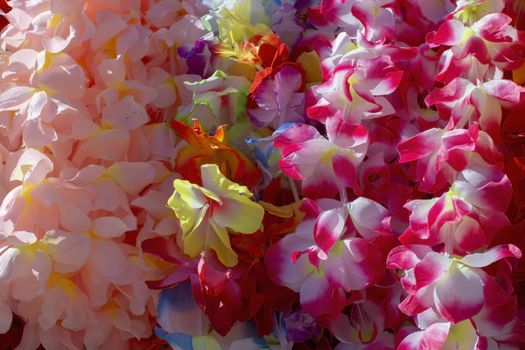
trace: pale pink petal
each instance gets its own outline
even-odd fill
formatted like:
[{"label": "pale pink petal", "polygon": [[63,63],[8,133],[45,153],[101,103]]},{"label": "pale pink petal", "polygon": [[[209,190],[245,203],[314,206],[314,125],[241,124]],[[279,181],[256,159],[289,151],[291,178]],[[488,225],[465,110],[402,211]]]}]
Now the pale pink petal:
[{"label": "pale pink petal", "polygon": [[346,299],[343,292],[337,289],[334,289],[330,286],[326,277],[319,273],[311,275],[301,286],[300,291],[300,302],[305,311],[306,311],[314,317],[332,313],[336,308],[342,308]]},{"label": "pale pink petal", "polygon": [[48,282],[52,266],[52,262],[48,255],[40,250],[37,250],[32,261],[30,270],[25,274],[19,278],[15,279],[11,282],[11,294],[13,298],[22,301],[29,301],[33,299],[38,295],[43,293]]},{"label": "pale pink petal", "polygon": [[34,89],[29,87],[23,86],[14,86],[5,91],[0,94],[0,111],[8,111],[17,110],[27,103],[35,91]]},{"label": "pale pink petal", "polygon": [[113,60],[104,60],[98,67],[98,72],[104,83],[109,87],[116,87],[125,80],[126,75],[126,71],[123,59],[119,59]]},{"label": "pale pink petal", "polygon": [[94,50],[98,50],[104,44],[110,40],[119,33],[124,30],[127,26],[126,22],[120,18],[118,19],[106,20],[101,23],[97,24],[96,31],[94,36],[91,41],[91,48]]},{"label": "pale pink petal", "polygon": [[371,239],[389,233],[389,222],[390,216],[387,210],[382,206],[376,202],[364,197],[359,197],[350,203],[348,208],[353,224],[362,237],[366,239]]},{"label": "pale pink petal", "polygon": [[115,129],[108,129],[106,130],[101,130],[88,139],[80,143],[73,157],[73,161],[77,163],[81,163],[88,159],[98,159],[103,160],[118,161],[123,159],[123,156],[128,149],[130,141],[129,133],[123,130]]},{"label": "pale pink petal", "polygon": [[483,89],[491,96],[503,101],[509,102],[515,104],[520,103],[520,97],[521,93],[525,92],[525,89],[517,84],[510,80],[491,80],[483,84]]},{"label": "pale pink petal", "polygon": [[42,92],[39,92],[34,95],[29,104],[28,108],[27,117],[23,125],[23,139],[27,146],[35,148],[40,148],[58,140],[58,134],[50,124],[45,122],[46,117],[54,118],[55,116],[53,112],[49,110],[49,105],[46,93]]},{"label": "pale pink petal", "polygon": [[35,243],[37,240],[37,238],[35,234],[31,232],[25,231],[15,231],[11,233],[6,238],[8,242],[15,245],[15,246]]},{"label": "pale pink petal", "polygon": [[476,253],[470,254],[462,258],[460,262],[471,267],[479,268],[487,266],[499,260],[509,257],[521,258],[522,254],[519,248],[512,244],[508,244],[504,245],[499,245],[481,253]]},{"label": "pale pink petal", "polygon": [[69,35],[65,38],[57,36],[50,38],[43,38],[42,42],[47,51],[51,53],[58,53],[64,50],[72,41],[76,35],[76,31],[74,27],[70,25],[69,30]]},{"label": "pale pink petal", "polygon": [[168,216],[172,215],[172,210],[167,206],[159,206],[158,203],[166,203],[170,195],[154,190],[150,190],[142,196],[137,198],[130,202],[131,206],[136,206],[144,209],[155,219],[159,220]]},{"label": "pale pink petal", "polygon": [[40,85],[45,87],[46,91],[51,91],[52,93],[56,93],[69,98],[77,99],[81,98],[84,94],[87,83],[87,79],[82,68],[69,57],[65,57],[62,59],[56,59],[51,63],[56,66],[47,70],[44,70],[38,78]]},{"label": "pale pink petal", "polygon": [[102,181],[93,185],[93,189],[97,195],[94,199],[93,206],[93,210],[97,210],[99,209],[106,210],[111,212],[115,211],[120,207],[122,203],[127,203],[126,195],[118,185],[114,182],[110,180]]},{"label": "pale pink petal", "polygon": [[60,208],[60,222],[62,227],[66,230],[74,232],[85,232],[91,229],[91,220],[86,213],[82,210],[72,205],[67,204]]},{"label": "pale pink petal", "polygon": [[[10,176],[10,181],[20,181],[27,184],[37,184],[42,182],[45,178],[53,169],[53,162],[44,154],[32,148],[28,148],[23,150]],[[7,160],[10,162],[13,158]]]},{"label": "pale pink petal", "polygon": [[137,194],[146,186],[154,182],[156,175],[156,170],[153,164],[142,162],[117,162],[109,167],[106,171],[106,174],[116,182],[118,183],[123,190],[130,194]]},{"label": "pale pink petal", "polygon": [[39,337],[36,330],[36,324],[26,323],[23,331],[22,338],[19,345],[18,344],[18,348],[22,350],[29,349],[36,349],[40,346],[40,342]]},{"label": "pale pink petal", "polygon": [[30,270],[31,266],[31,261],[23,256],[21,251],[18,248],[12,247],[6,249],[1,252],[0,257],[0,281],[6,283],[10,283],[14,279],[18,278],[26,274]]},{"label": "pale pink petal", "polygon": [[131,230],[122,220],[116,217],[107,216],[105,217],[101,217],[93,220],[93,230],[96,235],[100,237],[109,238],[113,238],[121,236],[127,231]]},{"label": "pale pink petal", "polygon": [[434,297],[438,311],[446,318],[450,321],[456,323],[472,317],[480,311],[484,302],[483,287],[483,283],[480,277],[475,270],[459,263],[453,263],[445,274],[435,283]]},{"label": "pale pink petal", "polygon": [[61,288],[54,287],[47,291],[42,299],[42,306],[41,304],[42,311],[40,315],[38,320],[39,326],[47,330],[51,329],[56,323],[62,314],[64,310],[64,308],[68,301],[65,295],[61,290]]},{"label": "pale pink petal", "polygon": [[128,262],[124,253],[117,243],[107,239],[96,239],[92,241],[92,247],[90,256],[88,260],[88,264],[93,270],[95,272],[101,275],[109,278],[114,277],[123,272],[127,267]]},{"label": "pale pink petal", "polygon": [[156,87],[157,93],[157,97],[151,102],[158,108],[166,108],[174,104],[178,98],[177,93],[178,93],[177,86],[172,76],[162,69],[155,67],[148,72],[148,85],[151,86]]},{"label": "pale pink petal", "polygon": [[59,273],[70,273],[79,270],[86,262],[90,253],[91,240],[86,234],[52,230],[47,232],[43,240],[46,244],[46,249],[53,262],[53,270]]},{"label": "pale pink petal", "polygon": [[292,260],[292,256],[295,251],[303,251],[307,249],[312,245],[313,241],[308,241],[293,234],[285,237],[269,248],[266,252],[264,261],[269,273],[270,278],[277,284],[286,286],[296,291],[299,291],[303,283],[313,271],[314,267],[309,263],[308,259],[304,255],[295,261]]},{"label": "pale pink petal", "polygon": [[102,111],[103,118],[111,125],[122,130],[133,130],[145,124],[149,121],[149,117],[144,107],[136,102],[132,96],[128,95],[116,103],[105,107],[104,107]]},{"label": "pale pink petal", "polygon": [[446,340],[448,336],[450,327],[450,323],[437,323],[430,326],[423,331],[415,332],[410,334],[402,340],[400,344],[398,345],[397,350],[436,350],[441,349]]},{"label": "pale pink petal", "polygon": [[12,312],[8,305],[7,306],[4,302],[0,301],[0,334],[4,334],[10,329],[13,317]]}]

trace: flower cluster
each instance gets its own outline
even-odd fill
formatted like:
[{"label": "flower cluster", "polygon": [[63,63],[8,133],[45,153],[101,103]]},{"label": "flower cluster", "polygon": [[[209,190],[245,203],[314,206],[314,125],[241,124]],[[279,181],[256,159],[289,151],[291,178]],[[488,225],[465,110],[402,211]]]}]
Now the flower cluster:
[{"label": "flower cluster", "polygon": [[520,259],[525,245],[525,42],[523,0],[13,0],[1,3],[0,68],[0,345],[22,350],[47,349],[175,349],[192,350],[291,349],[358,350],[518,349],[525,344],[525,263]]}]

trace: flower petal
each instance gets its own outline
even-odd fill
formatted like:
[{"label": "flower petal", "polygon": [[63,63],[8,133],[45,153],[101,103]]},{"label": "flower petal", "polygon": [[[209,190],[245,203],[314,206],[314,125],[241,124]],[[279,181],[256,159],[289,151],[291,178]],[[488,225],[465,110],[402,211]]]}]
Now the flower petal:
[{"label": "flower petal", "polygon": [[480,311],[484,302],[483,287],[483,283],[480,277],[475,270],[454,261],[445,275],[441,277],[435,285],[434,298],[439,313],[452,322],[456,323],[472,317]]},{"label": "flower petal", "polygon": [[471,267],[479,268],[487,266],[495,262],[504,258],[510,257],[521,258],[522,254],[519,248],[512,244],[507,244],[505,245],[500,245],[492,248],[484,252],[480,253],[476,253],[470,254],[462,258],[460,262]]},{"label": "flower petal", "polygon": [[387,210],[381,205],[374,201],[364,197],[359,197],[353,201],[347,206],[353,223],[355,227],[364,239],[371,239],[381,235],[390,233],[389,222],[390,216]]},{"label": "flower petal", "polygon": [[327,254],[333,245],[342,235],[345,227],[345,214],[343,209],[333,209],[322,212],[315,222],[314,229],[314,236],[316,244]]},{"label": "flower petal", "polygon": [[450,323],[437,323],[433,324],[423,331],[414,332],[405,337],[398,346],[396,350],[434,350],[441,349],[446,340],[448,336],[450,327]]},{"label": "flower petal", "polygon": [[0,334],[5,334],[11,328],[12,318],[13,318],[11,309],[4,302],[0,301]]}]

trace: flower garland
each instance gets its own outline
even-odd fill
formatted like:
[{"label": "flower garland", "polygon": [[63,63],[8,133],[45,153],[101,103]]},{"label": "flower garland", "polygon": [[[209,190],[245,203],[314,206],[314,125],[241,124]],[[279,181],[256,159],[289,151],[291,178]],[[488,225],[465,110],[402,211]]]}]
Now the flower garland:
[{"label": "flower garland", "polygon": [[525,263],[520,259],[525,245],[525,34],[524,1],[520,0],[14,0],[1,3],[0,73],[0,348],[33,349],[181,349],[186,350],[313,349],[357,350],[518,349],[525,344]]}]

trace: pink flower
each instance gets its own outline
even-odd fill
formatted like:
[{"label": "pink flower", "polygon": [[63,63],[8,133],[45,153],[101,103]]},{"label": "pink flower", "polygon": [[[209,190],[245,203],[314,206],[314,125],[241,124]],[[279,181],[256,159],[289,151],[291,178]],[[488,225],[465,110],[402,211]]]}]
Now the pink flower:
[{"label": "pink flower", "polygon": [[321,200],[314,202],[308,200],[303,203],[303,208],[307,213],[306,219],[298,225],[296,231],[280,240],[266,252],[265,262],[274,283],[286,286],[300,293],[301,306],[310,314],[317,317],[324,316],[330,319],[337,316],[345,303],[344,291],[361,290],[382,277],[381,269],[375,265],[365,264],[368,260],[381,261],[381,251],[372,247],[389,243],[389,219],[387,211],[377,203],[362,197],[343,207],[340,202],[329,200]]},{"label": "pink flower", "polygon": [[463,257],[449,256],[432,251],[429,247],[419,245],[395,247],[390,253],[387,262],[387,267],[402,270],[401,283],[408,295],[399,306],[404,313],[411,316],[415,316],[432,309],[436,314],[452,323],[457,323],[471,318],[477,315],[485,305],[493,305],[499,294],[504,293],[493,278],[485,272],[482,268],[507,257],[521,258],[521,251],[514,245],[501,245],[484,252],[470,254]]},{"label": "pink flower", "polygon": [[457,78],[441,89],[434,89],[425,99],[425,103],[429,106],[436,105],[441,112],[450,115],[450,121],[455,128],[460,128],[467,127],[474,122],[478,122],[482,130],[495,134],[500,128],[502,113],[502,106],[509,104],[517,104],[520,100],[520,96],[524,89],[513,82],[508,80],[493,80],[483,83],[479,82],[475,84],[463,78]]},{"label": "pink flower", "polygon": [[275,138],[274,146],[282,148],[282,158],[279,162],[279,166],[284,174],[298,180],[302,180],[302,188],[304,195],[313,198],[330,197],[339,191],[342,186],[350,187],[357,191],[357,167],[365,156],[368,145],[368,134],[366,128],[360,125],[353,125],[336,118],[330,118],[326,123],[328,139],[322,136],[312,125],[299,125],[290,128]]},{"label": "pink flower", "polygon": [[477,124],[473,124],[467,129],[446,130],[434,128],[426,130],[407,139],[398,144],[399,162],[403,164],[416,161],[414,175],[414,181],[418,181],[418,187],[421,191],[433,193],[441,191],[454,181],[458,173],[471,164],[488,163],[501,167],[501,155],[488,134],[479,130]]},{"label": "pink flower", "polygon": [[[516,69],[523,63],[515,45],[518,40],[516,29],[510,25],[512,19],[501,13],[491,13],[480,18],[469,27],[455,19],[449,19],[440,26],[437,31],[428,34],[427,41],[431,46],[451,46],[451,48],[443,53],[445,58],[442,62],[441,72],[436,76],[437,80],[448,83],[454,79],[466,75],[471,77],[470,81],[482,80],[489,67],[494,66],[500,69]],[[469,13],[469,8],[476,7],[476,17],[484,11],[478,9],[483,6],[465,5],[463,14]],[[462,17],[461,11],[455,15]],[[486,5],[491,1],[485,1]],[[498,79],[495,75],[492,79]]]},{"label": "pink flower", "polygon": [[471,251],[475,251],[487,245],[498,231],[508,224],[508,219],[503,213],[509,204],[511,197],[511,186],[507,176],[493,169],[492,168],[468,168],[462,171],[448,192],[437,198],[425,200],[415,200],[408,202],[405,206],[411,213],[409,227],[398,239],[405,244],[421,243],[432,245],[444,243],[447,250],[459,254]]},{"label": "pink flower", "polygon": [[387,116],[394,113],[394,108],[385,96],[392,94],[400,84],[403,73],[391,61],[389,57],[380,57],[372,59],[361,60],[358,65],[351,65],[347,63],[341,63],[330,73],[329,80],[319,85],[313,87],[310,91],[316,103],[307,108],[307,115],[311,118],[324,122],[327,118],[334,116],[350,123],[359,123],[364,120]]}]

